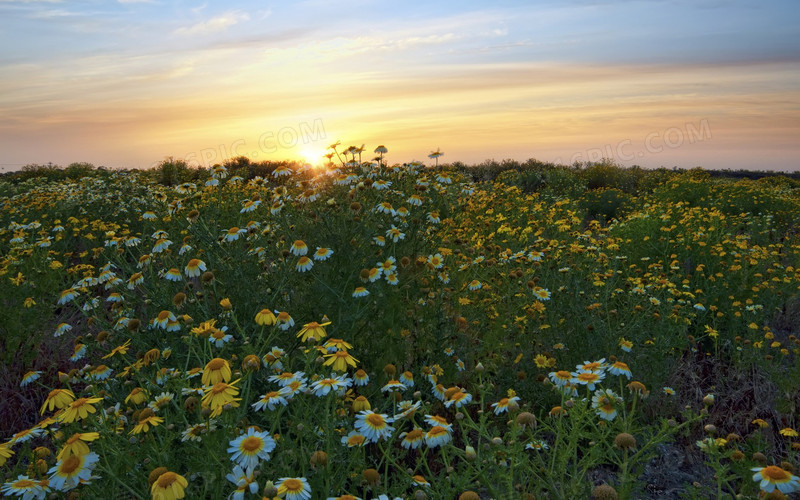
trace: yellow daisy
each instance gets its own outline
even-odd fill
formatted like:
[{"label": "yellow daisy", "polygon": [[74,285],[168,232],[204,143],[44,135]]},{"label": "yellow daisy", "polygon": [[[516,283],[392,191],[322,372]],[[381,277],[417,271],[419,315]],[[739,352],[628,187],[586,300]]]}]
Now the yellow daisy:
[{"label": "yellow daisy", "polygon": [[185,489],[188,485],[188,481],[182,476],[173,472],[167,471],[160,475],[151,488],[152,500],[173,500],[185,498]]},{"label": "yellow daisy", "polygon": [[336,352],[325,356],[326,360],[324,363],[325,366],[333,365],[333,370],[343,372],[347,371],[347,366],[356,367],[357,359],[352,356],[345,350],[340,350]]},{"label": "yellow daisy", "polygon": [[88,415],[96,412],[96,408],[92,405],[103,400],[101,398],[79,398],[74,401],[59,414],[58,418],[59,422],[68,423],[85,419]]},{"label": "yellow daisy", "polygon": [[212,386],[217,383],[230,381],[232,374],[230,366],[227,360],[220,358],[214,358],[205,365],[201,381],[204,386]]}]

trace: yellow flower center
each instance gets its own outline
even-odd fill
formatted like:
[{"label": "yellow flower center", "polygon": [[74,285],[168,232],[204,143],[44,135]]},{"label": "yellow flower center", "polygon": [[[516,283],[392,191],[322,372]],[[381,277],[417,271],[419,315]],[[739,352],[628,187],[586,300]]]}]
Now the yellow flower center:
[{"label": "yellow flower center", "polygon": [[366,419],[371,425],[373,427],[382,428],[385,424],[385,422],[382,416],[378,414],[373,413],[366,417]]},{"label": "yellow flower center", "polygon": [[633,391],[645,391],[646,387],[641,383],[637,381],[634,381],[627,385]]},{"label": "yellow flower center", "polygon": [[408,441],[415,441],[419,439],[423,436],[424,432],[420,429],[415,429],[407,433],[405,439]]},{"label": "yellow flower center", "polygon": [[435,426],[427,433],[431,436],[437,436],[442,435],[447,433],[447,431],[444,427],[440,426]]},{"label": "yellow flower center", "polygon": [[165,472],[158,478],[157,483],[159,488],[166,489],[170,487],[177,479],[177,474],[173,472]]},{"label": "yellow flower center", "polygon": [[789,474],[783,469],[777,466],[769,466],[761,470],[762,477],[767,478],[773,481],[785,481],[789,479]]},{"label": "yellow flower center", "polygon": [[220,358],[213,358],[207,365],[207,369],[214,371],[222,369],[225,364],[225,360],[224,360]]},{"label": "yellow flower center", "polygon": [[72,455],[65,459],[60,468],[60,472],[68,476],[73,474],[80,466],[81,461],[76,455]]},{"label": "yellow flower center", "polygon": [[302,491],[303,487],[302,482],[298,480],[293,478],[289,478],[283,482],[282,486],[286,489],[287,492],[297,492]]},{"label": "yellow flower center", "polygon": [[255,451],[260,449],[263,445],[263,440],[258,437],[254,436],[250,436],[243,440],[241,444],[241,448],[247,452],[252,453]]},{"label": "yellow flower center", "polygon": [[224,382],[217,382],[213,387],[211,391],[212,393],[216,395],[217,394],[224,393],[228,387],[228,384]]},{"label": "yellow flower center", "polygon": [[71,405],[72,408],[79,408],[88,403],[88,398],[79,398],[72,402]]}]

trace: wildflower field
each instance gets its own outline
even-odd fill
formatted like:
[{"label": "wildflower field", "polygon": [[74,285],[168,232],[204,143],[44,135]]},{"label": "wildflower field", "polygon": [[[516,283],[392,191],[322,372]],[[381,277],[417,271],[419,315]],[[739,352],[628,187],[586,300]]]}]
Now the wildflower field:
[{"label": "wildflower field", "polygon": [[469,169],[418,163],[390,165],[381,146],[373,160],[363,160],[361,148],[333,149],[327,169],[285,165],[261,171],[233,162],[203,170],[172,169],[167,161],[158,170],[8,177],[0,181],[0,490],[8,497],[37,498],[385,498],[433,499],[600,498],[782,498],[798,491],[800,378],[800,188],[788,179],[743,180],[711,179],[705,172],[633,172],[613,166],[508,170],[491,181],[474,181]]}]

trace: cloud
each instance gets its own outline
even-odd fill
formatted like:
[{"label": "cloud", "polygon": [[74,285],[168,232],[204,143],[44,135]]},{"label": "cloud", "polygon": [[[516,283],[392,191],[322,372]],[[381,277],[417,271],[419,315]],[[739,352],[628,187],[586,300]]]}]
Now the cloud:
[{"label": "cloud", "polygon": [[191,26],[178,28],[174,33],[180,35],[205,35],[224,31],[228,28],[244,21],[248,21],[250,18],[249,14],[239,11],[231,11],[203,22],[198,23]]}]

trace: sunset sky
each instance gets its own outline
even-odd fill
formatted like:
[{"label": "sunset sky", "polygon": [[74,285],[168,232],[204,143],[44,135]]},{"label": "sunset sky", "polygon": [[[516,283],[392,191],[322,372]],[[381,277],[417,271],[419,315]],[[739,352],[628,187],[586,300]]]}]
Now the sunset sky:
[{"label": "sunset sky", "polygon": [[385,143],[390,163],[422,160],[439,147],[445,154],[440,161],[476,163],[489,158],[536,159],[568,163],[609,157],[624,165],[800,170],[800,1],[677,0],[667,1],[504,1],[380,2],[372,1],[224,2],[0,0],[0,171],[18,170],[23,164],[88,162],[109,167],[148,167],[170,155],[206,166],[240,154],[254,159],[316,159],[335,141],[372,149]]}]

